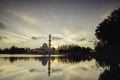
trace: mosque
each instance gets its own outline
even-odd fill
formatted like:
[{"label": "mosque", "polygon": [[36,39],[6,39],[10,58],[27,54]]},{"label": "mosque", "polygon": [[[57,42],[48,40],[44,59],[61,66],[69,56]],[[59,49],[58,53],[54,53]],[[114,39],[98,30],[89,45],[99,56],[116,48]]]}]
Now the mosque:
[{"label": "mosque", "polygon": [[46,44],[48,43],[43,43],[42,47],[30,50],[29,53],[34,53],[43,54],[54,53],[58,53],[58,51],[51,48],[51,34],[49,34],[49,38],[48,42],[49,40],[49,45]]}]

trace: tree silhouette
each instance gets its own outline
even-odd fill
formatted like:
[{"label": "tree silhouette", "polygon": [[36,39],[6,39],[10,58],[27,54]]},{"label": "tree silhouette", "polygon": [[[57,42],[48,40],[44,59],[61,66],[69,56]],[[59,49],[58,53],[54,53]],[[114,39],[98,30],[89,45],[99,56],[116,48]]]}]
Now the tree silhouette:
[{"label": "tree silhouette", "polygon": [[13,45],[14,46],[9,47],[11,48],[6,48],[2,50],[0,48],[0,54],[23,54],[28,52],[26,51],[30,49],[28,48],[19,48]]},{"label": "tree silhouette", "polygon": [[103,71],[100,75],[98,80],[120,80],[120,75],[119,77],[120,71],[120,65],[119,67],[120,61],[119,56],[117,57],[113,57],[107,58],[104,56],[105,57],[100,58],[102,57],[97,57],[95,58],[97,62],[97,65],[103,67],[104,68],[105,67],[109,67]]},{"label": "tree silhouette", "polygon": [[76,54],[74,55],[78,54],[77,55],[82,53],[83,54],[84,52],[84,55],[90,53],[91,50],[92,52],[92,49],[88,47],[87,48],[78,46],[79,45],[63,45],[58,47],[59,53],[68,54],[72,55]]},{"label": "tree silhouette", "polygon": [[[109,16],[100,23],[98,27],[97,25],[97,28],[95,32],[95,36],[96,36],[98,40],[99,38],[99,40],[95,47],[95,50],[100,52],[101,51],[106,51],[106,54],[107,52],[109,56],[112,55],[117,56],[115,55],[120,55],[116,52],[118,52],[120,48],[120,34],[119,36],[120,32],[120,8],[118,8],[118,9],[113,11],[110,16]],[[110,54],[114,52],[118,54]]]},{"label": "tree silhouette", "polygon": [[101,73],[98,80],[120,80],[120,75],[119,77],[120,71],[120,67],[119,65],[120,61],[119,56],[120,58],[120,34],[119,36],[120,32],[120,8],[117,8],[119,9],[113,11],[110,16],[109,16],[100,23],[95,32],[96,32],[95,34],[96,36],[99,40],[96,45],[95,48],[96,52],[97,50],[96,55],[98,56],[95,56],[96,61],[98,62],[99,66],[106,67],[106,66],[110,67],[107,69],[102,73]]},{"label": "tree silhouette", "polygon": [[108,47],[113,46],[111,47],[115,46],[113,47],[117,46],[118,48],[120,45],[120,34],[119,36],[120,32],[120,8],[118,8],[118,9],[113,11],[110,16],[109,16],[100,23],[98,27],[97,25],[97,28],[95,32],[96,37],[100,40],[96,47],[97,47],[104,46],[102,47],[110,46]]},{"label": "tree silhouette", "polygon": [[98,80],[120,80],[120,75],[119,77],[120,71],[119,67],[118,69],[112,70],[106,70],[102,73],[100,75]]}]

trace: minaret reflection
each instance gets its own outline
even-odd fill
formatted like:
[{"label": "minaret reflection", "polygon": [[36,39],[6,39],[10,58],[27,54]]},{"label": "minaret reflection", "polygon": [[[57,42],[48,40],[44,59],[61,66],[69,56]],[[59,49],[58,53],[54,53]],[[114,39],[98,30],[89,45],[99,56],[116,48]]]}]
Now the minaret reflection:
[{"label": "minaret reflection", "polygon": [[49,55],[48,66],[48,76],[50,76],[51,70],[51,64],[50,57],[50,53]]}]

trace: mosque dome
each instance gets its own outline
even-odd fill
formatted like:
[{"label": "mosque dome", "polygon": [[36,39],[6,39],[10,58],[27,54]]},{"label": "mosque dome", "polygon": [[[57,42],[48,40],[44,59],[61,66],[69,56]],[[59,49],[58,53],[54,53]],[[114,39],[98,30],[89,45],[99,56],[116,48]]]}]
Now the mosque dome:
[{"label": "mosque dome", "polygon": [[42,47],[48,47],[47,44],[48,43],[43,43]]}]

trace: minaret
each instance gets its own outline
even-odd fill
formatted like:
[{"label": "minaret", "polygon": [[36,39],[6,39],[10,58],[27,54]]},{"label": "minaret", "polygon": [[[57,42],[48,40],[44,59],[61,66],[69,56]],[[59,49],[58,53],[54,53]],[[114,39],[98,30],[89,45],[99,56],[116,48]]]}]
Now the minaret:
[{"label": "minaret", "polygon": [[49,34],[49,48],[51,48],[51,34]]}]

